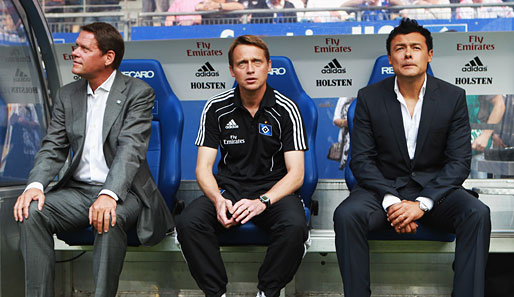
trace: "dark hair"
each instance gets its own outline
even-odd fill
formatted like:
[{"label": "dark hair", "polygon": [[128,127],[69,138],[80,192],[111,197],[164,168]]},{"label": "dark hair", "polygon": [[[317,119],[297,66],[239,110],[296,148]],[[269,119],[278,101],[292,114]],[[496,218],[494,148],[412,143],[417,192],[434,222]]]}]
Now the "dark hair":
[{"label": "dark hair", "polygon": [[403,18],[398,26],[393,29],[390,33],[388,37],[386,42],[387,54],[390,55],[391,51],[391,45],[392,39],[396,36],[400,34],[407,34],[416,32],[422,34],[425,38],[426,44],[429,52],[433,48],[433,44],[432,37],[430,31],[418,24],[416,20],[407,18]]},{"label": "dark hair", "polygon": [[112,65],[114,69],[118,69],[120,65],[123,58],[124,52],[124,42],[122,37],[120,33],[111,25],[107,23],[101,22],[95,22],[90,24],[82,26],[81,30],[93,33],[97,42],[98,47],[103,54],[106,54],[110,50],[114,51],[115,57]]},{"label": "dark hair", "polygon": [[235,48],[239,45],[250,45],[255,46],[263,50],[264,50],[265,57],[267,62],[270,60],[270,56],[268,48],[266,44],[260,37],[253,35],[244,35],[237,37],[232,43],[229,48],[228,57],[230,66],[233,66],[233,53]]}]

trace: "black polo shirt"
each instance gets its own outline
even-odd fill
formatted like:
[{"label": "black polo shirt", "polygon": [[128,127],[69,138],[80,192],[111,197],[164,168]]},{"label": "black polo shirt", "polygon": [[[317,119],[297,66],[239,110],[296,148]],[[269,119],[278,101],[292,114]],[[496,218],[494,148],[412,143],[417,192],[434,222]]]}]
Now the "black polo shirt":
[{"label": "black polo shirt", "polygon": [[216,148],[220,147],[221,159],[218,165],[218,172],[215,176],[220,188],[227,191],[236,201],[242,198],[255,198],[267,191],[287,173],[283,152],[299,150],[308,150],[307,139],[303,122],[299,109],[295,102],[276,91],[268,85],[260,106],[253,118],[249,112],[242,104],[238,87],[222,93],[208,100],[203,110],[195,145]]}]

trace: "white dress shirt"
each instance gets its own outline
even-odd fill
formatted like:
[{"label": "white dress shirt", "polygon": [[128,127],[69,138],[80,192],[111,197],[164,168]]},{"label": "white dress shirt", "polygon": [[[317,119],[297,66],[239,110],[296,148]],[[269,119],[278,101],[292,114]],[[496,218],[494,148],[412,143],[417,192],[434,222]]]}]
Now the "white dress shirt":
[{"label": "white dress shirt", "polygon": [[[87,87],[87,99],[86,132],[83,150],[79,164],[73,175],[76,180],[95,185],[102,185],[105,181],[109,172],[109,169],[106,163],[103,147],[102,135],[104,115],[108,96],[116,75],[116,71],[113,72],[94,92],[88,82]],[[106,189],[102,189],[98,195],[106,194],[118,201],[118,197],[113,191]],[[43,191],[43,185],[38,182],[33,182],[27,186],[26,190],[33,188],[37,188]]]},{"label": "white dress shirt", "polygon": [[[425,80],[418,96],[418,100],[415,106],[412,116],[410,114],[405,99],[401,93],[398,86],[397,78],[395,76],[395,81],[394,90],[397,96],[397,100],[400,102],[405,136],[407,144],[408,153],[411,160],[414,158],[416,148],[418,131],[420,123],[422,108],[426,87],[427,78],[425,73]],[[389,206],[401,202],[400,198],[391,194],[385,194],[382,205],[386,212]],[[419,197],[415,200],[424,204],[430,211],[434,204],[432,199],[425,197]]]}]

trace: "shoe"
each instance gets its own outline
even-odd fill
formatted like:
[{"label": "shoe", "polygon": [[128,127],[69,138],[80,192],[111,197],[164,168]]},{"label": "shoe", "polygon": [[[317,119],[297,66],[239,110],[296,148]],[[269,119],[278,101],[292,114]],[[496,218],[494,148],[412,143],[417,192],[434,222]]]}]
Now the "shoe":
[{"label": "shoe", "polygon": [[259,290],[256,296],[257,297],[266,297],[265,293],[264,292]]}]

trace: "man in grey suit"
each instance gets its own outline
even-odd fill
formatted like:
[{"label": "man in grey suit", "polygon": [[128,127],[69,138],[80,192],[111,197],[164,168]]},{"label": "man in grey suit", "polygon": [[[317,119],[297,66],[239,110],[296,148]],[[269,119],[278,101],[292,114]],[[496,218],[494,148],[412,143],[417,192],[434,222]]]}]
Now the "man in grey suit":
[{"label": "man in grey suit", "polygon": [[[54,266],[53,233],[93,226],[95,230],[93,261],[95,296],[115,296],[126,250],[127,240],[126,231],[136,225],[139,239],[144,246],[158,243],[172,226],[172,220],[168,209],[152,178],[146,159],[146,154],[151,131],[152,110],[155,96],[152,88],[142,81],[122,75],[118,70],[124,53],[124,44],[120,33],[111,25],[104,23],[95,23],[83,26],[73,51],[73,73],[83,78],[59,89],[54,99],[52,119],[35,161],[34,167],[30,173],[26,190],[18,199],[14,208],[14,219],[19,222],[21,237],[21,249],[25,263],[26,296],[54,296]],[[64,166],[71,149],[72,160],[55,186],[47,187]]]}]

